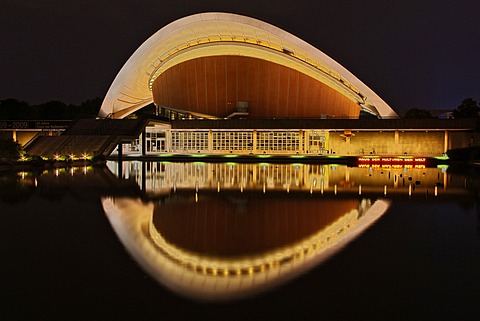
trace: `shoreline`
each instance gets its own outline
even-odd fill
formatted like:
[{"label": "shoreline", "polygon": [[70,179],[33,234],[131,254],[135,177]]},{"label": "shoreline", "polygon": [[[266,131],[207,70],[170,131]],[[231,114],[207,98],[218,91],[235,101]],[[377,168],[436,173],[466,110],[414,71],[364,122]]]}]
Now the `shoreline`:
[{"label": "shoreline", "polygon": [[346,165],[352,167],[359,166],[359,159],[378,160],[375,165],[385,164],[385,160],[390,160],[392,165],[401,165],[404,159],[410,159],[414,160],[423,159],[422,165],[426,167],[432,167],[440,165],[451,165],[455,164],[472,165],[478,165],[479,161],[462,161],[419,156],[404,156],[400,157],[391,155],[359,156],[307,155],[300,155],[242,154],[158,154],[156,155],[124,155],[120,158],[116,155],[107,156],[101,161],[82,160],[66,161],[41,161],[27,162],[21,161],[14,163],[4,163],[0,164],[0,171],[6,171],[13,170],[17,171],[28,170],[44,170],[54,168],[74,167],[83,166],[105,166],[106,161],[138,161],[177,162],[202,162],[225,163],[281,163],[292,164],[296,163],[315,164],[333,164]]}]

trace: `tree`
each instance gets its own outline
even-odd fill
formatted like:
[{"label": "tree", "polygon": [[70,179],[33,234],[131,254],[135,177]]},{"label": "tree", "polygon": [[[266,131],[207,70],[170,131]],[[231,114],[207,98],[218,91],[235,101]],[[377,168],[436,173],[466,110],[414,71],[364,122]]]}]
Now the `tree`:
[{"label": "tree", "polygon": [[480,107],[477,102],[473,99],[472,98],[468,98],[464,100],[463,100],[461,104],[453,111],[453,114],[454,118],[478,118],[479,116],[480,111]]},{"label": "tree", "polygon": [[0,100],[0,119],[5,120],[28,119],[31,112],[31,109],[28,103],[11,98],[3,100]]},{"label": "tree", "polygon": [[422,109],[417,108],[414,108],[410,109],[405,113],[404,118],[432,118],[430,111]]},{"label": "tree", "polygon": [[11,139],[0,139],[0,158],[1,160],[12,161],[17,161],[21,156],[23,151],[21,146],[19,143],[15,142]]},{"label": "tree", "polygon": [[82,102],[78,108],[77,114],[76,116],[77,118],[82,117],[95,117],[97,116],[103,101],[103,99],[99,97],[95,97],[97,98],[87,100]]}]

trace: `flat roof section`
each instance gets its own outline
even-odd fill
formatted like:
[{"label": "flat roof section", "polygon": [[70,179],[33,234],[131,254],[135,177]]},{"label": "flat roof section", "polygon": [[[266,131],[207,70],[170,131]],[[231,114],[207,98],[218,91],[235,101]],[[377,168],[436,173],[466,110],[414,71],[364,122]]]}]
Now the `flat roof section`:
[{"label": "flat roof section", "polygon": [[442,130],[457,131],[474,130],[478,127],[475,119],[363,119],[278,119],[226,119],[224,120],[178,120],[172,121],[172,129],[277,129],[317,129],[340,130],[361,130],[368,131],[391,130]]}]

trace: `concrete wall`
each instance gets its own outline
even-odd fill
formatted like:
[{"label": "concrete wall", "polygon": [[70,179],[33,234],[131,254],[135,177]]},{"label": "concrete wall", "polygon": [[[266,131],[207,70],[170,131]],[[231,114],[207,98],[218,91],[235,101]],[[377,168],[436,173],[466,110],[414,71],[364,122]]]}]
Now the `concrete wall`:
[{"label": "concrete wall", "polygon": [[352,132],[353,135],[349,138],[343,137],[344,131],[338,131],[336,132],[330,132],[329,139],[329,149],[339,155],[369,155],[370,153],[380,155],[400,155],[406,153],[409,155],[418,155],[433,156],[440,155],[444,152],[445,136],[444,131],[414,132],[389,131],[387,132]]}]

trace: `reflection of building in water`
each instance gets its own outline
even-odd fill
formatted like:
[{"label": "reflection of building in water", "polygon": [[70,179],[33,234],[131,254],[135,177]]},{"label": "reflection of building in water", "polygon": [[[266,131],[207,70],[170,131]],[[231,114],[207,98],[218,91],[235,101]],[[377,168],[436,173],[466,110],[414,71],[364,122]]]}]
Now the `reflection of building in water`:
[{"label": "reflection of building in water", "polygon": [[[122,177],[135,179],[145,192],[152,194],[168,193],[172,190],[183,189],[242,190],[247,189],[260,190],[308,191],[312,193],[323,193],[327,192],[342,193],[356,193],[381,192],[382,194],[395,192],[404,193],[411,193],[416,190],[429,190],[432,194],[441,191],[445,192],[451,184],[446,168],[418,168],[368,167],[362,168],[332,165],[316,164],[269,164],[265,163],[257,164],[221,163],[169,163],[132,161],[123,163],[122,170]],[[118,175],[117,163],[109,162],[108,167]]]},{"label": "reflection of building in water", "polygon": [[[268,198],[268,203],[262,195],[257,193],[218,198],[216,194],[200,194],[196,200],[192,197],[161,204],[156,204],[154,208],[153,221],[153,227],[167,242],[185,250],[203,255],[217,257],[231,257],[264,253],[296,243],[328,227],[348,213],[359,208],[359,199],[325,199],[321,201],[310,197],[285,198],[283,194]],[[346,223],[346,227],[350,227],[350,223]]]},{"label": "reflection of building in water", "polygon": [[383,214],[389,206],[385,201],[377,201],[372,207],[369,200],[337,200],[326,203],[318,199],[299,199],[293,196],[275,199],[260,197],[238,193],[236,199],[228,199],[212,191],[209,196],[191,197],[191,192],[186,192],[177,197],[170,198],[163,203],[144,203],[138,199],[118,198],[107,198],[102,201],[104,209],[114,229],[125,246],[140,265],[159,281],[174,291],[186,296],[202,300],[226,300],[256,293],[280,284],[306,271],[329,257],[354,238]]}]

